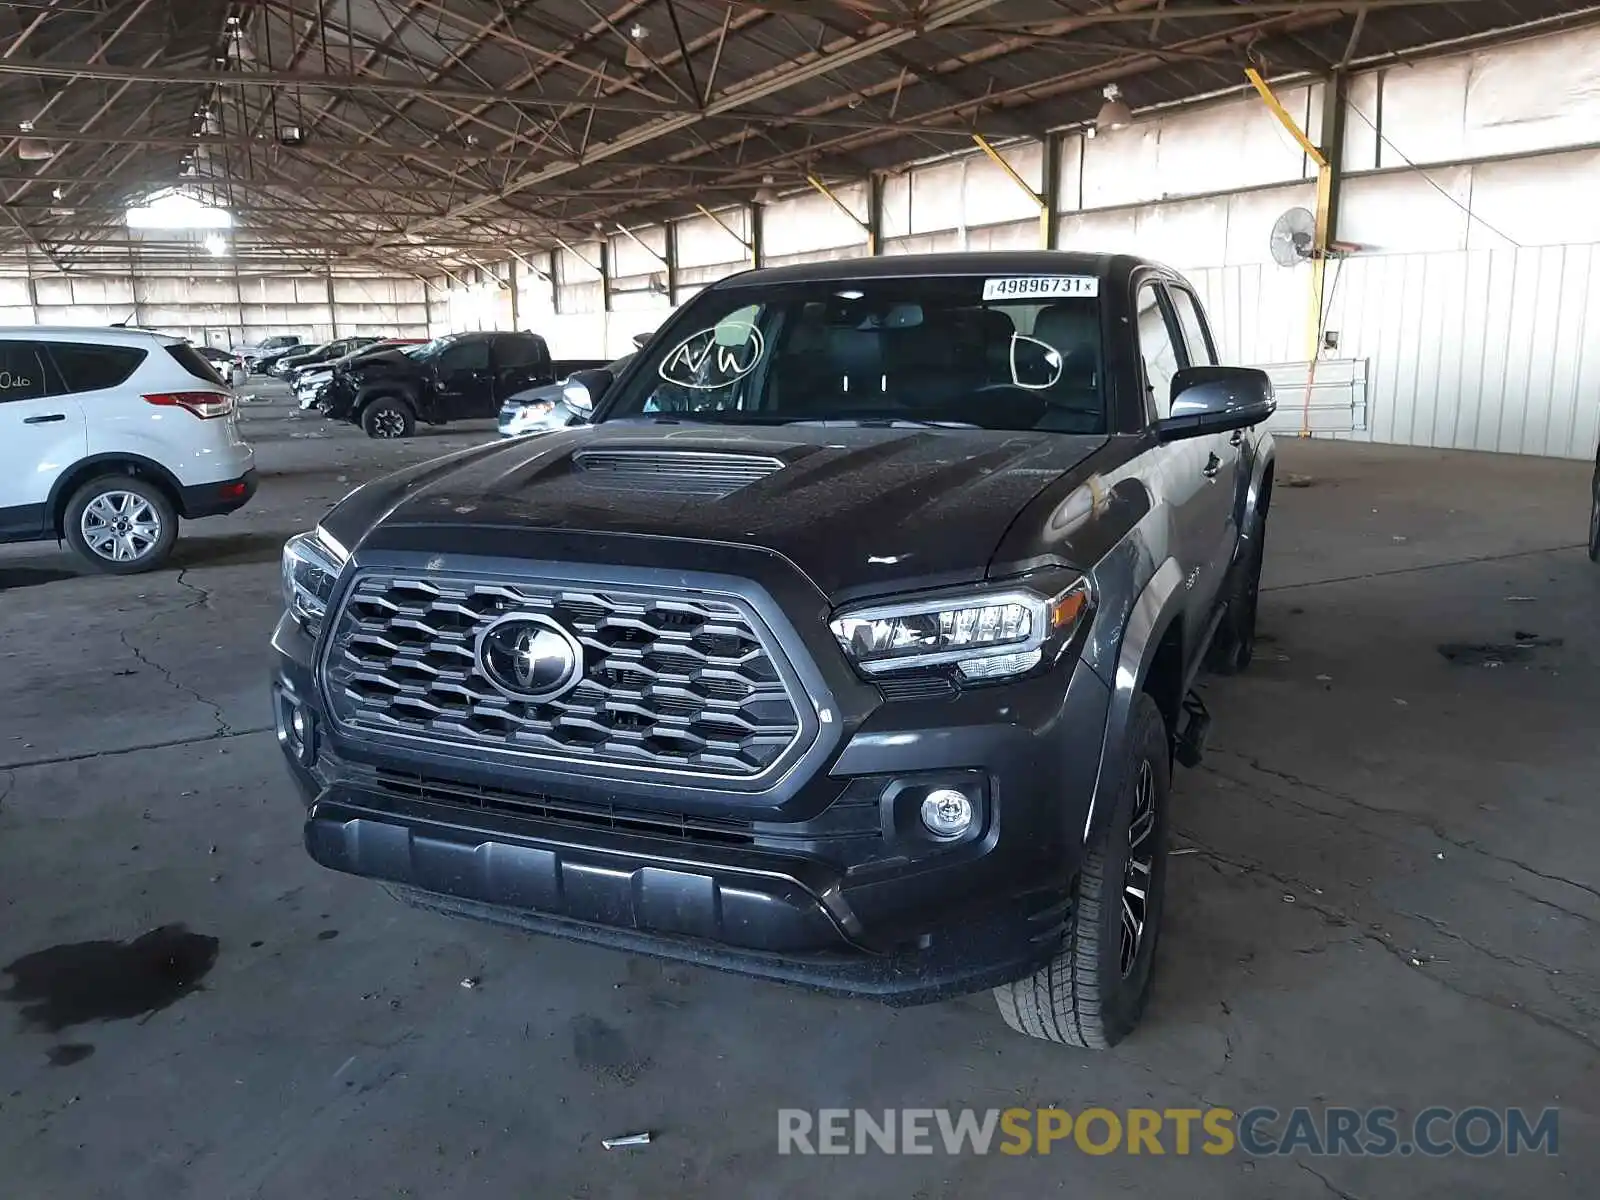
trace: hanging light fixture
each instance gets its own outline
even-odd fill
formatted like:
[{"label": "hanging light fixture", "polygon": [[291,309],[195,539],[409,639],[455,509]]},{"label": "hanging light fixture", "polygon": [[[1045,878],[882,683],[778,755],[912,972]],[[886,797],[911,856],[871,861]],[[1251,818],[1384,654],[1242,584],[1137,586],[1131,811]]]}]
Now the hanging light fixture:
[{"label": "hanging light fixture", "polygon": [[648,69],[651,65],[651,60],[643,48],[643,44],[649,35],[649,30],[643,24],[635,23],[628,29],[628,44],[625,54],[625,62],[628,67],[636,69]]},{"label": "hanging light fixture", "polygon": [[1103,90],[1105,101],[1099,111],[1095,120],[1095,128],[1102,132],[1125,128],[1133,123],[1133,114],[1127,103],[1123,100],[1119,86],[1115,83],[1108,83]]},{"label": "hanging light fixture", "polygon": [[779,199],[779,194],[773,185],[775,181],[774,176],[767,174],[762,177],[762,186],[758,188],[753,197],[753,203],[765,206],[777,203]]}]

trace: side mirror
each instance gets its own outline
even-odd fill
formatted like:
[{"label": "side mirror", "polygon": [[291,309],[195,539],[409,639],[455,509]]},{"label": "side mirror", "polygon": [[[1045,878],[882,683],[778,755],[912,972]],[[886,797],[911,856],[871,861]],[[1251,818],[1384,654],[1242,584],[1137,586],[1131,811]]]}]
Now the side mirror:
[{"label": "side mirror", "polygon": [[562,397],[568,408],[584,419],[589,419],[595,406],[601,400],[613,381],[611,371],[604,369],[586,369],[574,371],[562,385]]},{"label": "side mirror", "polygon": [[1163,442],[1211,435],[1257,425],[1269,419],[1276,409],[1273,386],[1265,372],[1251,368],[1204,366],[1182,369],[1173,377],[1171,395],[1171,415],[1155,424],[1158,435]]}]

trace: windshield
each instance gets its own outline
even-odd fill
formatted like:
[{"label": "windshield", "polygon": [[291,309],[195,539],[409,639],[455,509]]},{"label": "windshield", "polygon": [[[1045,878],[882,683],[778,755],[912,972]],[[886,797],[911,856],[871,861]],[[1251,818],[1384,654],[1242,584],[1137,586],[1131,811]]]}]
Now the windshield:
[{"label": "windshield", "polygon": [[604,418],[737,423],[898,423],[992,429],[1098,433],[1106,429],[1097,280],[1084,276],[1016,277],[944,276],[752,286],[705,293],[693,302],[687,320],[639,356],[643,361],[609,400]]}]

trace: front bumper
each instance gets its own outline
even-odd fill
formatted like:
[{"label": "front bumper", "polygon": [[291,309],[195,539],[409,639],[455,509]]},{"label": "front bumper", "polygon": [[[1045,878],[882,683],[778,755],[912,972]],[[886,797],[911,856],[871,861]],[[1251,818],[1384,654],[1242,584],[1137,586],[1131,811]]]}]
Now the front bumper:
[{"label": "front bumper", "polygon": [[[304,841],[313,859],[332,869],[388,881],[425,906],[560,936],[901,1005],[974,991],[1029,974],[1059,947],[1105,730],[1110,689],[1072,652],[1049,674],[985,688],[887,700],[838,661],[817,664],[830,677],[844,730],[821,765],[803,764],[770,795],[685,793],[548,771],[534,775],[501,764],[346,738],[329,722],[310,670],[314,646],[287,617],[276,630],[275,710],[288,764],[306,806]],[[939,844],[917,822],[917,801],[927,788],[952,784],[978,797],[980,819],[967,837]],[[296,707],[304,732],[292,732]]]}]

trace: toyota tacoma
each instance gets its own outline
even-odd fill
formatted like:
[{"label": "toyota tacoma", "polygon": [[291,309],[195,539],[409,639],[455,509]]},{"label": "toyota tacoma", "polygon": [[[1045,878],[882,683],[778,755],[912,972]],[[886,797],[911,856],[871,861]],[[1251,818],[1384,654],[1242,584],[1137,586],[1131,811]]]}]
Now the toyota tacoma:
[{"label": "toyota tacoma", "polygon": [[1222,365],[1198,296],[1177,272],[1133,257],[1036,252],[881,258],[752,271],[712,284],[677,312],[619,372],[579,371],[566,385],[588,391],[589,423],[467,449],[360,487],[284,548],[285,613],[274,633],[273,699],[279,738],[305,807],[304,844],[321,865],[378,880],[416,906],[902,1005],[993,988],[1005,1022],[1030,1035],[1084,1047],[1111,1046],[1134,1028],[1148,995],[1164,897],[1171,765],[1198,761],[1208,717],[1192,686],[1202,665],[1233,673],[1250,663],[1273,464],[1271,384],[1260,371]]}]

